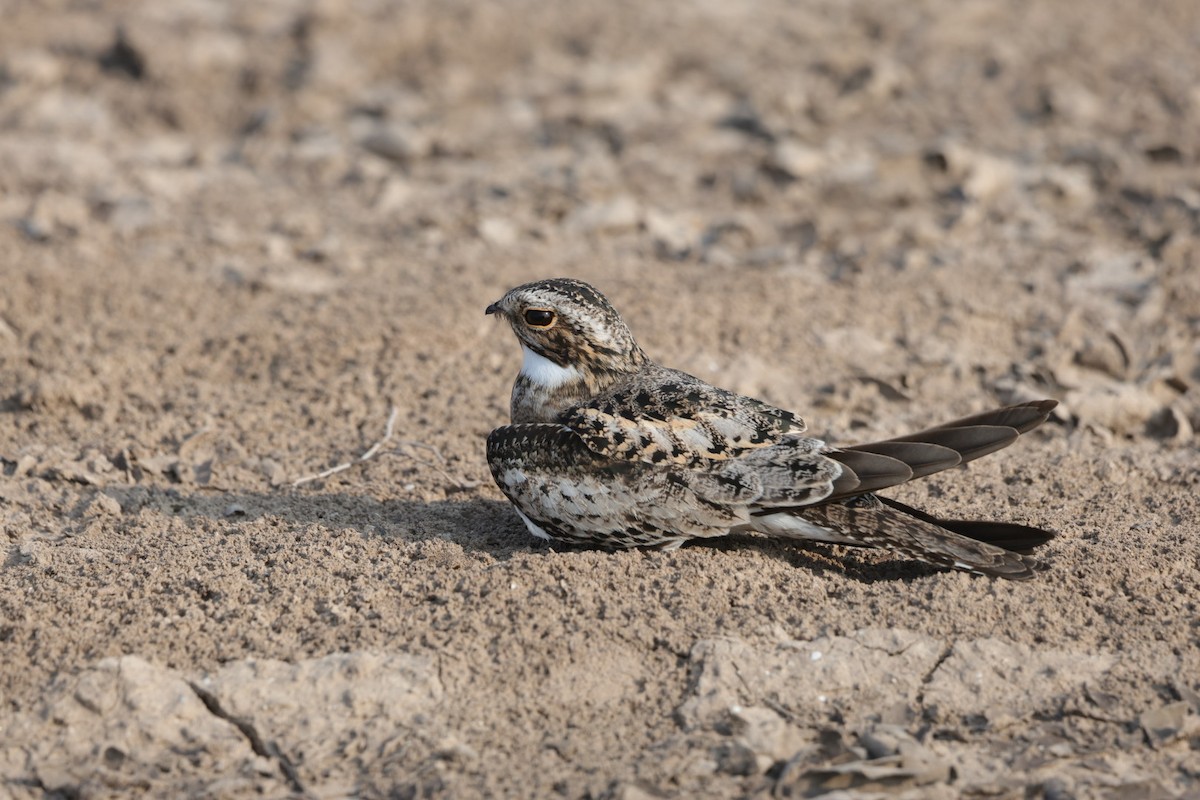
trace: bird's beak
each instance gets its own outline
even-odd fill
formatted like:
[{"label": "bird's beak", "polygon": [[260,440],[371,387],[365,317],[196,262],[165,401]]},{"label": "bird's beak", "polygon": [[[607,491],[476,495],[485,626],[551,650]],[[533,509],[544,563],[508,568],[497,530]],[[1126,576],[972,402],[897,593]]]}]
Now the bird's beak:
[{"label": "bird's beak", "polygon": [[500,302],[498,301],[489,305],[485,310],[485,315],[490,315],[498,313],[501,313],[502,310],[500,306]]}]

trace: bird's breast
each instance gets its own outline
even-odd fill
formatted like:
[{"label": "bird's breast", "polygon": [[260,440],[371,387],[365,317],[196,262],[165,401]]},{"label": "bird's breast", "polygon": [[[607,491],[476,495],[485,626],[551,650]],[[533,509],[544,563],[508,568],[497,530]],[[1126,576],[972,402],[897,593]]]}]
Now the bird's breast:
[{"label": "bird's breast", "polygon": [[586,400],[592,392],[582,370],[575,366],[560,366],[523,345],[525,355],[522,367],[514,383],[511,401],[511,419],[514,424],[556,421],[565,410]]}]

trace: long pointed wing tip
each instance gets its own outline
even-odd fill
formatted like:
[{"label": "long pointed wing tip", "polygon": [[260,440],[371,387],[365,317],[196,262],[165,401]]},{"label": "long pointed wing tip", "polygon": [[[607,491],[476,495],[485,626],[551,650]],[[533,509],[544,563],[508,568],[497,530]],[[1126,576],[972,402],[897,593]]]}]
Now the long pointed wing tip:
[{"label": "long pointed wing tip", "polygon": [[1042,417],[1043,423],[1059,404],[1059,400],[1047,398],[1035,401],[1031,401],[1023,405],[1037,410]]},{"label": "long pointed wing tip", "polygon": [[1042,399],[1017,405],[1012,408],[1027,408],[1036,411],[1036,415],[1025,423],[1014,427],[1020,433],[1024,433],[1046,422],[1053,410],[1059,405],[1059,401],[1055,399]]}]

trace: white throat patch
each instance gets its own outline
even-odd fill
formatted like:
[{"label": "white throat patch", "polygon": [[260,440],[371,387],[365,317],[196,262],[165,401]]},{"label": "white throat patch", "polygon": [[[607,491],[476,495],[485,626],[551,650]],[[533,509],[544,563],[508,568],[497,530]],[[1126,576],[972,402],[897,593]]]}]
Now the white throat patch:
[{"label": "white throat patch", "polygon": [[522,344],[524,358],[520,373],[530,380],[534,384],[550,389],[556,388],[566,383],[577,380],[580,376],[580,372],[573,366],[562,367],[556,364]]}]

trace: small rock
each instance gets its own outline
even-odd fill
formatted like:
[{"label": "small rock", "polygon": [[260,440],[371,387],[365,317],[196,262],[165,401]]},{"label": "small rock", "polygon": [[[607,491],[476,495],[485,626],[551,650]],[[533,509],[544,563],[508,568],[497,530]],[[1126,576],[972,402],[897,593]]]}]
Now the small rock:
[{"label": "small rock", "polygon": [[294,256],[294,251],[287,237],[277,233],[265,235],[261,244],[262,252],[271,263],[289,263]]},{"label": "small rock", "polygon": [[1146,434],[1154,438],[1180,442],[1188,442],[1192,441],[1194,433],[1192,426],[1187,416],[1172,405],[1162,409],[1148,420],[1146,424]]},{"label": "small rock", "polygon": [[193,164],[199,157],[196,143],[187,136],[175,134],[166,134],[147,137],[140,139],[136,151],[130,155],[140,164],[178,169]]},{"label": "small rock", "polygon": [[717,127],[731,130],[735,130],[752,138],[767,142],[774,142],[776,137],[763,120],[761,115],[752,105],[744,101],[717,122]]},{"label": "small rock", "polygon": [[35,382],[20,388],[13,397],[19,409],[42,412],[50,412],[59,410],[72,405],[77,407],[81,404],[77,386],[67,376],[45,375]]},{"label": "small rock", "polygon": [[755,231],[749,226],[737,220],[723,220],[709,225],[701,237],[700,244],[704,250],[707,258],[708,253],[719,248],[730,248],[743,251],[754,246],[756,239]]},{"label": "small rock", "polygon": [[102,484],[102,480],[79,463],[65,463],[47,470],[46,477],[89,485],[98,486]]},{"label": "small rock", "polygon": [[1070,790],[1066,782],[1058,778],[1049,778],[1042,785],[1042,792],[1044,800],[1074,800],[1074,794]]},{"label": "small rock", "polygon": [[774,146],[767,165],[795,179],[811,178],[827,168],[829,159],[823,151],[790,139],[784,139]]},{"label": "small rock", "polygon": [[174,472],[178,460],[175,456],[169,455],[155,455],[157,456],[136,457],[136,464],[145,472],[155,475],[168,475]]},{"label": "small rock", "polygon": [[38,465],[39,461],[37,457],[29,454],[25,454],[16,459],[13,476],[20,477],[28,474]]},{"label": "small rock", "polygon": [[44,543],[36,541],[24,541],[19,544],[17,548],[16,558],[12,562],[19,564],[29,564],[36,563],[45,549]]},{"label": "small rock", "polygon": [[126,759],[127,755],[124,751],[117,747],[109,746],[104,749],[103,758],[106,767],[113,769],[119,768]]},{"label": "small rock", "polygon": [[1157,780],[1149,779],[1125,783],[1108,788],[1104,795],[1107,800],[1167,800],[1179,796],[1165,787]]},{"label": "small rock", "polygon": [[891,726],[882,726],[877,726],[860,736],[860,742],[866,749],[868,757],[872,759],[877,759],[895,755],[900,751],[900,739],[896,734],[896,730]]},{"label": "small rock", "polygon": [[990,156],[979,154],[972,159],[969,173],[963,184],[964,191],[971,199],[986,201],[994,199],[1013,190],[1018,183],[1018,172],[1015,165],[1010,161]]},{"label": "small rock", "polygon": [[373,203],[374,210],[383,214],[390,214],[398,212],[406,208],[412,200],[415,194],[412,183],[397,174],[385,179],[375,197]]},{"label": "small rock", "polygon": [[613,794],[614,800],[658,800],[662,796],[633,784],[622,784]]},{"label": "small rock", "polygon": [[90,223],[90,210],[87,203],[81,197],[56,191],[47,191],[39,195],[29,215],[23,220],[28,235],[35,236],[30,231],[36,231],[36,238],[48,238],[61,235],[74,235],[83,231]]},{"label": "small rock", "polygon": [[415,132],[395,125],[379,128],[368,134],[359,143],[365,150],[394,163],[405,164],[426,154],[428,147]]},{"label": "small rock", "polygon": [[1144,152],[1146,156],[1151,162],[1158,163],[1176,163],[1182,160],[1182,153],[1180,149],[1174,145],[1168,143],[1147,148]]},{"label": "small rock", "polygon": [[49,229],[44,226],[44,221],[31,217],[25,217],[17,220],[16,224],[20,231],[31,241],[39,243],[45,242],[50,239],[51,233]]},{"label": "small rock", "polygon": [[261,462],[262,467],[266,475],[269,484],[274,487],[282,486],[289,482],[285,469],[282,464],[268,458],[264,458]]},{"label": "small rock", "polygon": [[116,31],[114,41],[110,48],[100,55],[99,62],[102,69],[107,72],[118,73],[135,80],[140,80],[146,76],[147,71],[146,60],[142,52],[131,44],[123,28],[118,27]]},{"label": "small rock", "polygon": [[317,296],[330,294],[341,285],[341,280],[336,276],[321,268],[298,266],[293,268],[264,276],[261,283],[264,287],[287,294]]},{"label": "small rock", "polygon": [[484,217],[479,222],[477,228],[480,236],[486,241],[499,246],[510,246],[516,242],[519,236],[519,231],[513,223],[506,219],[498,217]]},{"label": "small rock", "polygon": [[115,468],[111,461],[105,455],[93,451],[89,453],[85,453],[81,460],[84,461],[89,471],[101,475],[113,472]]},{"label": "small rock", "polygon": [[1077,365],[1103,372],[1118,380],[1125,380],[1130,366],[1130,358],[1122,340],[1111,332],[1104,337],[1089,337],[1075,353],[1074,361]]},{"label": "small rock", "polygon": [[441,742],[434,753],[439,760],[459,762],[475,761],[479,756],[478,751],[452,737]]},{"label": "small rock", "polygon": [[661,258],[676,260],[687,258],[691,253],[694,244],[699,238],[699,227],[694,220],[653,209],[646,209],[644,220],[647,231],[653,238],[657,255]]},{"label": "small rock", "polygon": [[764,771],[776,762],[790,759],[805,743],[803,736],[776,712],[768,708],[758,706],[744,707],[737,706],[730,710],[732,732],[740,742],[756,755],[760,771]]},{"label": "small rock", "polygon": [[568,230],[587,233],[606,233],[635,228],[640,223],[640,210],[638,204],[631,196],[622,195],[603,202],[586,204],[577,208],[567,216],[563,224]]},{"label": "small rock", "polygon": [[1046,168],[1038,171],[1037,177],[1041,185],[1053,191],[1058,199],[1071,206],[1078,209],[1090,208],[1096,201],[1096,195],[1090,175],[1083,168]]},{"label": "small rock", "polygon": [[735,776],[748,776],[756,774],[759,770],[758,760],[754,752],[742,742],[735,740],[721,743],[715,749],[713,754],[717,764],[718,771]]},{"label": "small rock", "polygon": [[1046,752],[1058,758],[1067,758],[1073,755],[1075,751],[1073,746],[1068,742],[1058,742],[1047,747]]},{"label": "small rock", "polygon": [[1085,685],[1084,689],[1085,695],[1088,701],[1106,714],[1114,715],[1119,707],[1119,698],[1115,695],[1101,691],[1089,685]]},{"label": "small rock", "polygon": [[1200,714],[1200,693],[1194,690],[1178,679],[1173,683],[1173,687],[1182,700],[1188,703],[1191,706],[1193,713]]},{"label": "small rock", "polygon": [[949,782],[954,774],[950,763],[939,759],[904,733],[897,753],[879,758],[859,758],[849,761],[837,758],[822,766],[789,770],[785,768],[776,787],[781,796],[822,796],[840,789],[853,788],[856,796],[893,794],[915,787],[925,787]]},{"label": "small rock", "polygon": [[1083,260],[1083,269],[1067,278],[1066,282],[1067,298],[1072,303],[1088,302],[1099,296],[1108,295],[1134,307],[1142,303],[1157,283],[1153,261],[1140,252],[1097,248]]},{"label": "small rock", "polygon": [[295,141],[294,147],[292,152],[299,161],[312,164],[331,165],[338,165],[344,163],[346,147],[342,140],[333,133],[322,130],[301,131]]},{"label": "small rock", "polygon": [[949,779],[949,765],[900,726],[877,724],[860,735],[859,740],[871,759],[889,759],[898,761],[898,765],[902,767],[921,782],[936,782]]},{"label": "small rock", "polygon": [[1069,391],[1064,399],[1082,422],[1103,427],[1119,435],[1141,433],[1146,424],[1162,409],[1162,402],[1147,389],[1131,384],[1113,384]]},{"label": "small rock", "polygon": [[154,209],[150,199],[140,196],[124,196],[102,203],[98,210],[103,218],[114,231],[123,236],[133,235],[151,226],[155,220]]},{"label": "small rock", "polygon": [[1144,712],[1139,718],[1139,722],[1150,744],[1155,747],[1159,747],[1173,740],[1183,732],[1186,718],[1190,705],[1187,701],[1182,700],[1161,707]]},{"label": "small rock", "polygon": [[86,517],[100,517],[104,516],[113,517],[121,516],[123,510],[120,501],[102,492],[97,494],[89,504],[84,512]]}]

